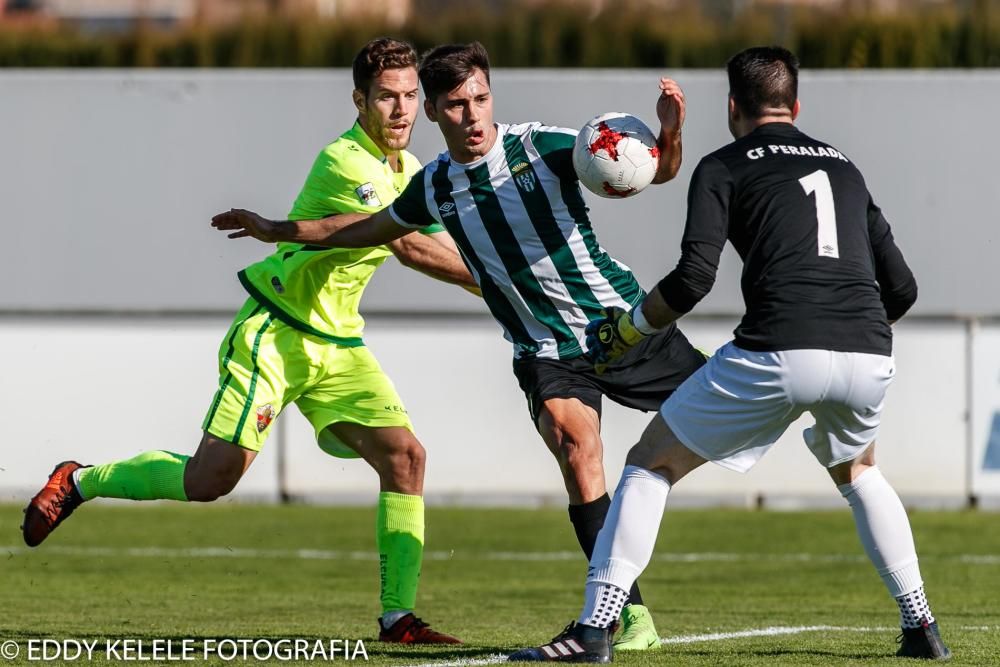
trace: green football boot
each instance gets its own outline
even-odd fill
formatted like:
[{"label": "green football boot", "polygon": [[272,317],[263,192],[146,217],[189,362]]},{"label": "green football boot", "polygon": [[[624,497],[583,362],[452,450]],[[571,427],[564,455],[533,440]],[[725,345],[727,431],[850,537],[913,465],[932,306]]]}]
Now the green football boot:
[{"label": "green football boot", "polygon": [[621,616],[621,632],[615,640],[613,646],[615,651],[632,651],[655,650],[661,648],[661,642],[647,606],[631,604],[624,607]]}]

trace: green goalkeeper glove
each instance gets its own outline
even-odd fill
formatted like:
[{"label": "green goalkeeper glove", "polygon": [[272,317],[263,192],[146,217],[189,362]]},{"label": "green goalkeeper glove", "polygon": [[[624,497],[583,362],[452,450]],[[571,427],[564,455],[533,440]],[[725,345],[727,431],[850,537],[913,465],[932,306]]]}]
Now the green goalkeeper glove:
[{"label": "green goalkeeper glove", "polygon": [[598,374],[602,374],[611,363],[621,358],[630,349],[648,336],[636,328],[630,312],[618,307],[610,307],[603,311],[604,317],[590,322],[585,328],[587,355]]}]

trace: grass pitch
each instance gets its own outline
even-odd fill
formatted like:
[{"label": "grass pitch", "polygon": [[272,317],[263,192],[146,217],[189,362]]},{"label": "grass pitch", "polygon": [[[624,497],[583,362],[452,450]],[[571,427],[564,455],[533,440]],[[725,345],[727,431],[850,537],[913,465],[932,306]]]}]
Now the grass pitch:
[{"label": "grass pitch", "polygon": [[[26,665],[28,644],[45,638],[97,642],[93,662],[107,663],[105,648],[115,640],[193,640],[197,648],[219,639],[336,639],[363,640],[371,664],[496,664],[498,654],[548,640],[579,612],[586,568],[564,510],[427,510],[427,549],[417,613],[443,631],[459,635],[467,645],[450,648],[412,648],[376,643],[378,563],[374,553],[374,509],[285,506],[138,504],[124,503],[84,506],[40,548],[24,549],[19,534],[20,507],[0,506],[0,642],[17,642],[19,656],[3,663]],[[848,510],[832,512],[667,511],[655,558],[640,583],[665,645],[658,653],[617,654],[615,663],[701,665],[899,665],[916,663],[894,658],[898,611],[862,554]],[[930,602],[954,655],[953,665],[1000,665],[1000,517],[992,514],[915,512],[911,515]]]}]

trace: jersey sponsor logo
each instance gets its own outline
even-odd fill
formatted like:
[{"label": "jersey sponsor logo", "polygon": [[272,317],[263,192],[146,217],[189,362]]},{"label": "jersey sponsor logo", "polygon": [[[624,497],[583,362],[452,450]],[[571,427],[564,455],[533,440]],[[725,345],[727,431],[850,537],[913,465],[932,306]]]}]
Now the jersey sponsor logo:
[{"label": "jersey sponsor logo", "polygon": [[400,405],[393,405],[385,405],[384,408],[386,411],[398,414],[407,414],[407,410]]},{"label": "jersey sponsor logo", "polygon": [[439,210],[442,216],[442,217],[456,214],[455,210],[456,206],[453,202],[445,202],[439,206]]},{"label": "jersey sponsor logo", "polygon": [[382,204],[375,190],[374,185],[370,182],[361,185],[355,189],[355,192],[362,204],[366,206],[381,207]]},{"label": "jersey sponsor logo", "polygon": [[257,409],[256,414],[256,426],[258,433],[263,432],[271,423],[276,415],[276,412],[271,404],[265,404]]},{"label": "jersey sponsor logo", "polygon": [[536,181],[533,172],[524,172],[515,177],[516,182],[520,188],[527,192],[531,192],[535,189]]}]

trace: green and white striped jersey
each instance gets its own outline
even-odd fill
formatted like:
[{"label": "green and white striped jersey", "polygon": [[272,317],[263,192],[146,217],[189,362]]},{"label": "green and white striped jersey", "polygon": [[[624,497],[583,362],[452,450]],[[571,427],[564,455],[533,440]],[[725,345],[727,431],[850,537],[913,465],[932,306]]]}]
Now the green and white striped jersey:
[{"label": "green and white striped jersey", "polygon": [[482,291],[486,304],[514,346],[514,356],[569,359],[583,355],[586,323],[599,317],[603,307],[616,306],[630,309],[646,296],[627,267],[613,259],[600,247],[593,232],[571,158],[576,131],[531,123],[515,125],[497,124],[498,140],[485,156],[469,164],[454,163],[446,151],[418,172],[389,209],[396,222],[408,228],[420,228],[441,222],[451,234]]}]

